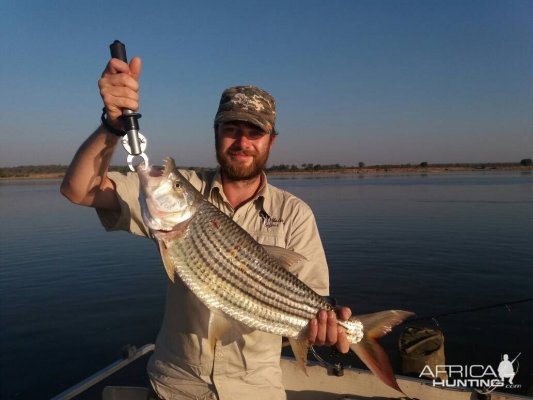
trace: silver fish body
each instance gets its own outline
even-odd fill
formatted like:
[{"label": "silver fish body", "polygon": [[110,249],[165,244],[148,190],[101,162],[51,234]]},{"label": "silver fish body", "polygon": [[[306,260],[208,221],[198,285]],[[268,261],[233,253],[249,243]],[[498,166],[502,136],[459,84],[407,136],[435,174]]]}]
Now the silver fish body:
[{"label": "silver fish body", "polygon": [[[331,310],[332,308],[323,298],[287,270],[279,261],[274,258],[243,229],[210,203],[202,198],[195,214],[188,221],[186,231],[169,246],[166,262],[170,262],[179,276],[185,283],[208,308],[221,311],[249,327],[267,332],[294,338],[300,337],[304,334],[310,320],[314,318],[321,309]],[[347,332],[351,343],[358,342],[362,337],[362,324],[355,319],[348,324],[352,329]]]},{"label": "silver fish body", "polygon": [[[251,328],[304,341],[308,324],[320,310],[332,310],[332,306],[285,268],[289,264],[304,261],[303,257],[284,249],[262,247],[242,228],[203,197],[176,169],[172,159],[166,159],[163,172],[147,168],[138,170],[141,186],[140,200],[144,221],[158,240],[161,253],[169,278],[174,281],[176,274],[200,300],[212,311],[221,312]],[[404,311],[389,310],[384,312],[351,318],[347,321],[337,321],[344,328],[351,347],[369,367],[389,385],[399,390],[383,350],[373,339],[385,334],[411,314]]]}]

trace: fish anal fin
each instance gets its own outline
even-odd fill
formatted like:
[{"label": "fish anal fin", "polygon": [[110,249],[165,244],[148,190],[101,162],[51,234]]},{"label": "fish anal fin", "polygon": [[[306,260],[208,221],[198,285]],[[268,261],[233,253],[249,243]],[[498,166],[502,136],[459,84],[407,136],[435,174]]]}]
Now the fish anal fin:
[{"label": "fish anal fin", "polygon": [[218,340],[222,340],[226,333],[232,329],[232,324],[225,315],[221,312],[215,310],[211,310],[210,315],[208,329],[208,338],[211,351],[214,353],[216,342]]},{"label": "fish anal fin", "polygon": [[309,376],[306,368],[308,351],[309,349],[309,341],[306,339],[289,338],[289,342],[294,355],[296,360],[296,364],[297,368],[302,370],[307,376]]}]

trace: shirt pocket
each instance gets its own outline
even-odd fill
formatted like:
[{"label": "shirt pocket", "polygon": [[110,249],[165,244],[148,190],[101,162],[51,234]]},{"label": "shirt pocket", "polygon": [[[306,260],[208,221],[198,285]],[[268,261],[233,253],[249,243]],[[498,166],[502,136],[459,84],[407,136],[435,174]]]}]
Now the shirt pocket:
[{"label": "shirt pocket", "polygon": [[284,248],[286,247],[285,235],[282,229],[276,228],[270,228],[268,229],[262,229],[258,231],[251,232],[252,237],[259,243],[263,245],[277,246]]}]

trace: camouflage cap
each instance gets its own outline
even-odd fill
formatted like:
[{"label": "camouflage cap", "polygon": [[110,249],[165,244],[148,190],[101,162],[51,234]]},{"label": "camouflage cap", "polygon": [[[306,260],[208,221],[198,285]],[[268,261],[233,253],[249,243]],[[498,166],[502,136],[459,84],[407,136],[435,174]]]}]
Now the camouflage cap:
[{"label": "camouflage cap", "polygon": [[215,125],[225,122],[234,121],[245,121],[254,124],[266,132],[276,134],[275,127],[275,118],[276,114],[275,107],[275,100],[269,93],[255,86],[236,86],[225,89],[222,94],[218,110],[215,117]]}]

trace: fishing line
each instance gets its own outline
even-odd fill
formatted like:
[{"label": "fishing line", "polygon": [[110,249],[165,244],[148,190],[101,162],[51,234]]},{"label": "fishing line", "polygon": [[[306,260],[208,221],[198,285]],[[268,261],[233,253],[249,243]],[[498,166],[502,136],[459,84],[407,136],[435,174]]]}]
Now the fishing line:
[{"label": "fishing line", "polygon": [[439,326],[438,319],[439,318],[445,317],[458,314],[478,311],[495,308],[504,307],[511,313],[511,305],[514,305],[533,301],[533,298],[525,298],[527,299],[515,300],[517,301],[506,302],[488,305],[476,307],[465,309],[451,311],[431,316],[424,316],[407,320],[409,323],[419,321],[426,320],[430,319],[434,321],[437,326]]}]

